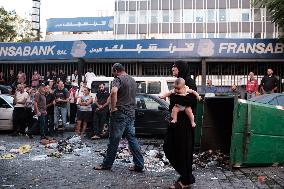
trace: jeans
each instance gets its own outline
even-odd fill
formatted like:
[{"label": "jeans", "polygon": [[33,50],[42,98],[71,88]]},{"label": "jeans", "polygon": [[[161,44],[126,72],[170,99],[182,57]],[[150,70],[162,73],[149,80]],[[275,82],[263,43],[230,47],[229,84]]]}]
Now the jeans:
[{"label": "jeans", "polygon": [[256,93],[254,92],[252,93],[247,93],[247,99],[250,99],[256,96]]},{"label": "jeans", "polygon": [[144,167],[144,162],[143,155],[142,155],[140,147],[136,138],[135,135],[134,121],[135,119],[130,117],[118,110],[118,111],[112,113],[111,118],[110,116],[109,137],[109,143],[108,145],[106,157],[104,158],[102,166],[108,168],[112,167],[113,163],[115,159],[118,148],[119,142],[122,137],[123,133],[125,136],[128,141],[131,153],[133,154],[133,161],[135,165],[135,167],[139,169],[143,169]]},{"label": "jeans", "polygon": [[96,111],[94,112],[93,121],[93,129],[95,134],[98,135],[102,134],[102,130],[104,125],[107,121],[108,113],[108,108],[106,108],[102,110],[97,112]]},{"label": "jeans", "polygon": [[62,119],[63,128],[66,128],[67,118],[67,106],[59,107],[61,106],[54,106],[54,122],[55,128],[58,128],[60,115],[61,115]]}]

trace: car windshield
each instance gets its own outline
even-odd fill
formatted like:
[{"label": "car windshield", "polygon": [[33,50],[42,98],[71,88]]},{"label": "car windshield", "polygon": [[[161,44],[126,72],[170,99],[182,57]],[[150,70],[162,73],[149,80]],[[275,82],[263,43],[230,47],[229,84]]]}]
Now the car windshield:
[{"label": "car windshield", "polygon": [[4,95],[2,96],[1,96],[4,100],[11,104],[13,104],[13,97],[12,96]]}]

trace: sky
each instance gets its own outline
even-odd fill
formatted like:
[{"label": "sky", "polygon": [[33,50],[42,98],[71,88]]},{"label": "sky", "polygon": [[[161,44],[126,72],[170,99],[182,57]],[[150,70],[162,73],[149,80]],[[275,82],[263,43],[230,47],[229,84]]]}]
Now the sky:
[{"label": "sky", "polygon": [[[84,17],[94,17],[98,16],[100,11],[106,11],[109,13],[106,15],[113,15],[114,7],[114,0],[41,0],[41,28],[43,33],[45,33],[46,25],[46,19],[51,18],[61,18]],[[3,6],[7,10],[16,10],[17,14],[30,20],[32,19],[30,15],[32,11],[32,0],[0,0],[0,7]]]}]

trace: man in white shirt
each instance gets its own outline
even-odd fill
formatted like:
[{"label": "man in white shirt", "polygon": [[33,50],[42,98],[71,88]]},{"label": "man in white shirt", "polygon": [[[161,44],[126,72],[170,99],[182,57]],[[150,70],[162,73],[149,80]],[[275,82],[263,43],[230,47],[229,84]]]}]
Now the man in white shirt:
[{"label": "man in white shirt", "polygon": [[13,125],[14,131],[13,136],[16,136],[20,134],[24,134],[25,124],[23,124],[27,122],[26,107],[26,103],[29,98],[29,94],[24,90],[24,85],[22,84],[18,84],[14,99],[14,105],[15,103],[13,114]]},{"label": "man in white shirt", "polygon": [[92,77],[96,77],[96,76],[93,71],[92,68],[89,68],[87,73],[85,75],[85,82],[88,82],[90,78],[91,79]]},{"label": "man in white shirt", "polygon": [[71,77],[71,81],[72,83],[76,83],[78,85],[79,84],[78,81],[78,72],[79,71],[75,70]]}]

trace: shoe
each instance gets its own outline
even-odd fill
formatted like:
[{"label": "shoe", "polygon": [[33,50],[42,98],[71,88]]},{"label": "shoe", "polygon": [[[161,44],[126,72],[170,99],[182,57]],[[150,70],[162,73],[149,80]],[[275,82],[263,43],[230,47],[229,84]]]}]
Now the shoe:
[{"label": "shoe", "polygon": [[192,185],[184,185],[179,181],[180,182],[175,182],[171,187],[170,185],[169,189],[190,189],[190,186]]},{"label": "shoe", "polygon": [[94,167],[93,169],[96,170],[111,170],[111,167],[105,167],[101,164],[99,165]]},{"label": "shoe", "polygon": [[139,168],[136,166],[131,166],[133,167],[129,167],[129,171],[139,172],[140,173],[144,172],[144,168]]}]

